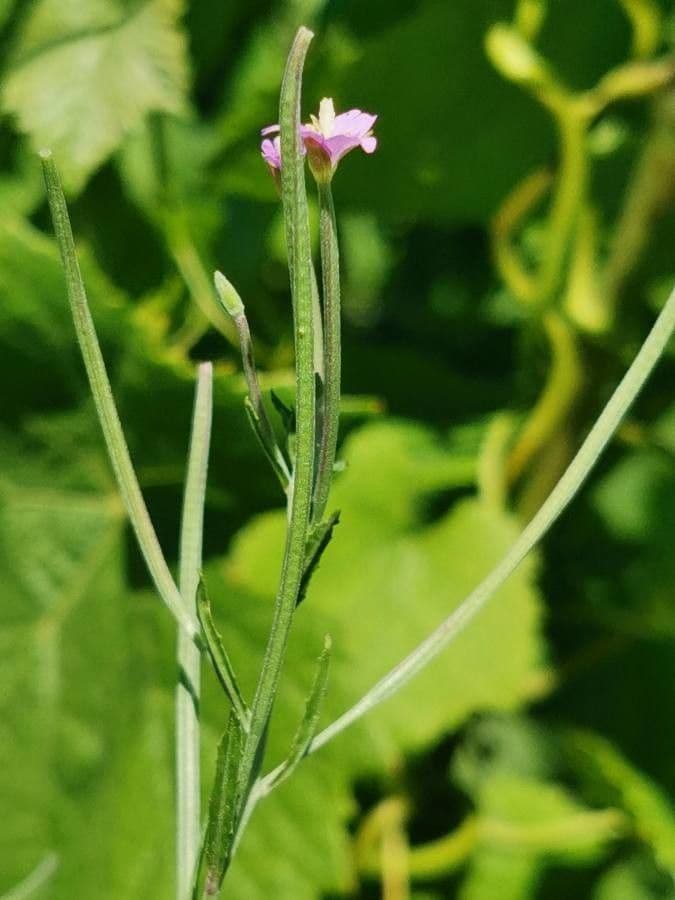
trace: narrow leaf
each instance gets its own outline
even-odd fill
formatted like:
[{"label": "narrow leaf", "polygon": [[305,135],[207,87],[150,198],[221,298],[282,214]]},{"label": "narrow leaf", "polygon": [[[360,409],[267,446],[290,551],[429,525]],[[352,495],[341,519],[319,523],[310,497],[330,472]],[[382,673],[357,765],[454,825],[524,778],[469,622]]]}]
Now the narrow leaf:
[{"label": "narrow leaf", "polygon": [[216,767],[216,773],[210,801],[208,826],[205,839],[204,856],[206,863],[206,871],[204,893],[209,896],[217,895],[230,859],[235,832],[238,809],[237,779],[242,747],[242,732],[236,714],[232,710],[227,729],[219,744]]},{"label": "narrow leaf", "polygon": [[217,676],[230,701],[241,728],[244,732],[248,731],[249,711],[241,692],[233,667],[213,619],[210,603],[203,579],[200,579],[197,591],[197,611],[207,644],[207,650]]},{"label": "narrow leaf", "polygon": [[263,424],[251,400],[248,396],[244,402],[245,408],[250,425],[277,477],[284,491],[288,490],[289,480],[289,474],[287,466],[280,449],[275,443],[271,446],[269,438],[269,432]]},{"label": "narrow leaf", "polygon": [[326,691],[332,643],[330,636],[326,635],[322,652],[318,658],[316,672],[310,692],[307,698],[304,714],[297,731],[288,757],[278,770],[273,780],[266,788],[270,791],[289,778],[306,755],[316,732],[322,704]]},{"label": "narrow leaf", "polygon": [[285,431],[288,436],[292,435],[295,430],[295,413],[273,389],[270,393],[273,404],[279,416]]},{"label": "narrow leaf", "polygon": [[179,624],[193,640],[199,633],[197,620],[186,608],[168,567],[142,495],[129,453],[91,315],[79,267],[66,203],[58,173],[50,151],[42,151],[41,158],[49,205],[66,279],[66,286],[78,342],[80,347],[108,452],[121,494],[138,543],[158,593]]},{"label": "narrow leaf", "polygon": [[297,606],[304,600],[311,580],[320,563],[323,554],[332,538],[334,529],[339,522],[340,512],[336,511],[327,520],[312,527],[308,538],[305,559],[305,567],[298,596]]}]

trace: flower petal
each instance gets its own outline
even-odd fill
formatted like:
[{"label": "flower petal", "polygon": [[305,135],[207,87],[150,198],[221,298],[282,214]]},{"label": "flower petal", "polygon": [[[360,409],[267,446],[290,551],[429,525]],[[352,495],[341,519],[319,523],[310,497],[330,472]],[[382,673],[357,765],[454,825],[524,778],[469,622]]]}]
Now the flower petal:
[{"label": "flower petal", "polygon": [[349,152],[360,145],[360,138],[355,136],[340,134],[327,139],[325,142],[326,147],[334,166]]},{"label": "flower petal", "polygon": [[377,116],[363,112],[357,109],[353,109],[336,117],[333,129],[333,135],[347,135],[363,137],[371,130],[377,120]]},{"label": "flower petal", "polygon": [[280,132],[280,128],[279,124],[275,124],[266,127],[261,130],[261,135],[264,136],[271,134],[278,133]]},{"label": "flower petal", "polygon": [[267,139],[262,142],[261,147],[261,153],[265,161],[274,169],[281,169],[280,139],[277,135],[273,140]]},{"label": "flower petal", "polygon": [[362,139],[360,145],[363,150],[366,154],[372,154],[376,150],[378,142],[376,137],[372,135],[368,135]]}]

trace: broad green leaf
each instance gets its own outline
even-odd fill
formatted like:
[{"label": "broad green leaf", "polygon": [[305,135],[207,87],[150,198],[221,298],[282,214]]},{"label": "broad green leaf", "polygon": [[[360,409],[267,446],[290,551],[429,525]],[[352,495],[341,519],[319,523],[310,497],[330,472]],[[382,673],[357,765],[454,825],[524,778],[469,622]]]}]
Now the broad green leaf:
[{"label": "broad green leaf", "polygon": [[584,807],[559,785],[505,774],[496,774],[485,781],[477,795],[477,845],[459,895],[462,900],[487,900],[496,896],[517,899],[532,895],[546,866],[554,863],[572,865],[594,862],[621,833],[622,815],[615,810],[592,810]]},{"label": "broad green leaf", "polygon": [[[55,244],[21,217],[7,214],[0,223],[0,340],[3,349],[0,371],[4,380],[17,379],[23,389],[14,396],[8,393],[3,404],[3,415],[5,422],[41,409],[59,408],[78,402],[85,393],[85,382],[65,291],[64,277]],[[128,308],[125,298],[102,273],[86,251],[82,256],[82,267],[104,351],[109,352],[112,340],[118,345],[123,334],[128,334]]]},{"label": "broad green leaf", "polygon": [[665,873],[672,873],[675,868],[675,811],[666,795],[651,779],[637,769],[605,738],[588,732],[572,732],[565,738],[564,747],[571,757],[587,787],[598,796],[623,808],[632,819],[637,836],[651,847],[658,864]]},{"label": "broad green leaf", "polygon": [[2,92],[4,110],[16,117],[19,128],[30,135],[36,150],[44,146],[52,149],[69,188],[79,189],[91,173],[116,150],[125,135],[139,125],[149,112],[179,113],[184,109],[187,78],[185,40],[178,23],[183,9],[182,0],[144,0],[132,3],[119,0],[97,0],[93,2],[42,0],[32,10],[17,41]]},{"label": "broad green leaf", "polygon": [[519,900],[532,895],[536,887],[540,870],[536,858],[526,855],[519,855],[501,851],[487,850],[478,854],[461,886],[458,896],[460,900],[489,900],[497,896],[502,900]]},{"label": "broad green leaf", "polygon": [[[127,591],[125,572],[125,524],[121,506],[105,468],[92,460],[89,446],[72,446],[68,463],[55,453],[3,440],[0,512],[0,560],[5,586],[0,617],[1,662],[3,690],[0,694],[0,806],[11,812],[0,822],[0,891],[10,890],[48,851],[56,854],[59,867],[49,883],[48,896],[57,900],[79,896],[140,898],[154,891],[167,897],[172,887],[171,679],[159,690],[158,652],[154,596],[148,608]],[[166,633],[163,652],[171,659],[173,647]]]},{"label": "broad green leaf", "polygon": [[528,856],[542,855],[559,862],[576,863],[593,862],[607,847],[608,843],[621,835],[624,829],[623,815],[616,809],[590,809],[585,807],[560,785],[507,775],[498,775],[486,781],[478,796],[481,842],[488,846],[499,847]]},{"label": "broad green leaf", "polygon": [[592,900],[670,900],[673,896],[672,876],[657,872],[654,867],[652,861],[645,856],[634,856],[624,861],[620,861],[600,877]]}]

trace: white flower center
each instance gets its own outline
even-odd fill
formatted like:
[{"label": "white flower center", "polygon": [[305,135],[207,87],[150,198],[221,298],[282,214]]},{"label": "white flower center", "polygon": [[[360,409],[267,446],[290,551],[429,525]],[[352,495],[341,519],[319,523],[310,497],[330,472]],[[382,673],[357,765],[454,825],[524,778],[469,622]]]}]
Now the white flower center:
[{"label": "white flower center", "polygon": [[332,98],[324,98],[320,101],[318,123],[318,129],[324,137],[329,138],[333,133],[334,126],[336,115],[334,105]]}]

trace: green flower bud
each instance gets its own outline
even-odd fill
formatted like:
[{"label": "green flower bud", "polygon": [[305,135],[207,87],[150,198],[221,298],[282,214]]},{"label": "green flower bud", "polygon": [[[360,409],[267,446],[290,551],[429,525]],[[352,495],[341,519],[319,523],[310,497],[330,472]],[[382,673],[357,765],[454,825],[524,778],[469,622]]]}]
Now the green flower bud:
[{"label": "green flower bud", "polygon": [[239,294],[229,280],[220,271],[216,270],[214,274],[214,282],[217,294],[220,301],[227,312],[232,318],[236,319],[244,313],[244,305]]}]

